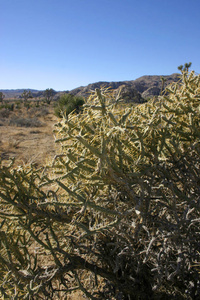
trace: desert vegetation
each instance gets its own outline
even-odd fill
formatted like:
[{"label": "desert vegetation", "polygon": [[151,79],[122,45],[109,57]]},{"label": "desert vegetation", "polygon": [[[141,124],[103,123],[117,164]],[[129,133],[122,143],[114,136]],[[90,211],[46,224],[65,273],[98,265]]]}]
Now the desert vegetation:
[{"label": "desert vegetation", "polygon": [[45,100],[47,104],[50,104],[53,99],[53,96],[57,93],[51,88],[49,88],[44,91]]},{"label": "desert vegetation", "polygon": [[108,90],[96,89],[83,106],[80,114],[72,112],[66,115],[55,124],[54,133],[60,150],[50,163],[38,168],[33,165],[16,166],[13,160],[0,162],[0,292],[2,299],[69,299],[69,295],[78,289],[89,299],[199,299],[200,283],[198,270],[200,239],[200,176],[200,132],[199,128],[200,114],[200,76],[181,67],[181,74],[179,82],[172,84],[166,88],[162,95],[145,103],[128,107],[122,103],[120,97],[114,97]]},{"label": "desert vegetation", "polygon": [[5,99],[5,95],[2,93],[4,92],[0,92],[0,101],[2,104],[4,97]]},{"label": "desert vegetation", "polygon": [[76,113],[80,113],[81,110],[84,103],[85,102],[83,97],[79,96],[71,95],[73,94],[66,93],[59,97],[59,98],[56,105],[55,106],[55,115],[60,118],[65,117],[66,117],[72,112]]},{"label": "desert vegetation", "polygon": [[0,105],[0,157],[3,161],[11,157],[15,157],[15,165],[24,164],[29,162],[33,162],[40,165],[47,161],[50,156],[52,159],[55,154],[55,147],[54,138],[52,131],[53,126],[57,119],[54,114],[54,103],[48,105],[42,99],[40,100],[30,99],[24,104],[22,99],[6,99],[3,104]]}]

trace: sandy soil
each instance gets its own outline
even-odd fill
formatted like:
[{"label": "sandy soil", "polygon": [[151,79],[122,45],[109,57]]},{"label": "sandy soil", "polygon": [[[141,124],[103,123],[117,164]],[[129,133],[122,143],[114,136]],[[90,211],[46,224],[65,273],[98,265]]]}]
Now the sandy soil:
[{"label": "sandy soil", "polygon": [[39,108],[34,108],[30,111],[22,110],[11,112],[5,117],[1,118],[1,114],[2,110],[0,110],[0,121],[1,119],[0,128],[0,156],[2,160],[6,160],[10,157],[15,157],[16,161],[16,164],[25,164],[34,163],[38,165],[44,164],[50,159],[54,157],[56,149],[55,140],[53,133],[53,127],[58,119],[54,116],[52,107],[43,108],[37,107]]}]

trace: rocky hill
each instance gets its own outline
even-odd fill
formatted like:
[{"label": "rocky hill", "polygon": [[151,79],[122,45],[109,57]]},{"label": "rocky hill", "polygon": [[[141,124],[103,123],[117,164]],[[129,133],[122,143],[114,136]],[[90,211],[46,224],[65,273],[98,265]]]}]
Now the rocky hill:
[{"label": "rocky hill", "polygon": [[[165,78],[164,79],[164,87],[171,83],[179,81],[179,74],[175,73],[167,76],[143,76],[135,80],[130,81],[108,82],[103,82],[105,81],[93,83],[86,86],[82,86],[66,92],[69,93],[80,96],[87,97],[90,95],[91,91],[93,91],[97,88],[102,88],[102,87],[114,89],[116,93],[120,92],[123,98],[128,102],[132,101],[140,103],[149,98],[160,94],[162,87],[162,82],[161,77]],[[0,92],[3,92],[6,98],[19,98],[21,94],[22,94],[24,90],[17,89],[19,90],[0,90]],[[34,90],[29,89],[32,93],[33,97],[42,97],[44,91]],[[64,92],[57,92],[54,98],[58,98]]]},{"label": "rocky hill", "polygon": [[79,87],[68,92],[79,96],[87,97],[93,91],[97,88],[106,87],[104,88],[109,88],[114,89],[116,93],[120,93],[123,99],[127,102],[135,102],[140,103],[149,98],[153,96],[160,95],[162,87],[162,82],[161,78],[165,79],[164,80],[164,88],[168,85],[173,82],[178,82],[180,75],[175,73],[167,76],[143,76],[135,80],[130,81],[110,82],[98,82],[90,84],[84,87]]},{"label": "rocky hill", "polygon": [[163,77],[165,82],[165,86],[173,82],[177,82],[179,79],[179,74],[175,73],[174,74],[166,76],[143,76],[135,80],[131,81],[109,82],[99,82],[90,84],[84,87],[79,87],[70,91],[69,92],[69,93],[86,97],[91,93],[91,91],[101,87],[110,88],[115,90],[126,87],[125,90],[136,90],[143,98],[147,98],[155,95],[159,95],[161,91],[162,86],[162,82],[161,77]]}]

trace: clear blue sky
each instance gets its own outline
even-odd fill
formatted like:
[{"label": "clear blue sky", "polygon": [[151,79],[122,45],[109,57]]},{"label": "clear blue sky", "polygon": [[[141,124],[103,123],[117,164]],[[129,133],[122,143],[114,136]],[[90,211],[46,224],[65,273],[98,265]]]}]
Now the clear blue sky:
[{"label": "clear blue sky", "polygon": [[144,75],[167,75],[177,72],[177,66],[192,61],[192,69],[199,73],[200,69],[200,0],[57,0],[0,0],[0,89],[7,89],[26,88],[41,89],[52,88],[56,90],[68,90],[91,83],[99,81],[114,81],[133,80]]}]

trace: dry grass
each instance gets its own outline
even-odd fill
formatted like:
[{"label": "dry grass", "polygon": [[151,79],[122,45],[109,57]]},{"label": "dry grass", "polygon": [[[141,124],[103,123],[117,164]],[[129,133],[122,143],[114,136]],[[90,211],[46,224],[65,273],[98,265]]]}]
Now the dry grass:
[{"label": "dry grass", "polygon": [[10,157],[15,157],[17,164],[21,164],[34,163],[38,165],[44,164],[45,162],[54,157],[55,153],[55,146],[53,132],[53,126],[58,119],[54,116],[54,111],[52,106],[45,107],[39,106],[41,107],[35,107],[28,110],[25,108],[18,109],[14,109],[14,111],[8,111],[4,109],[0,110],[1,121],[0,132],[0,156],[2,160],[8,159]]}]

